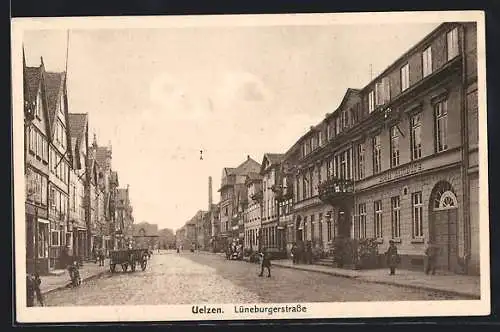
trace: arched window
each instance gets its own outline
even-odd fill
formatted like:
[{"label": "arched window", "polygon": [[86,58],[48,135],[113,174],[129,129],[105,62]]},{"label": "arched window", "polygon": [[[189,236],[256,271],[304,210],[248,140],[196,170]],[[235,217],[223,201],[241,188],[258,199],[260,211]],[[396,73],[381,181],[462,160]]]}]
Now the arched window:
[{"label": "arched window", "polygon": [[443,210],[457,208],[458,206],[458,202],[455,194],[451,186],[448,182],[441,182],[436,185],[433,203],[434,210]]}]

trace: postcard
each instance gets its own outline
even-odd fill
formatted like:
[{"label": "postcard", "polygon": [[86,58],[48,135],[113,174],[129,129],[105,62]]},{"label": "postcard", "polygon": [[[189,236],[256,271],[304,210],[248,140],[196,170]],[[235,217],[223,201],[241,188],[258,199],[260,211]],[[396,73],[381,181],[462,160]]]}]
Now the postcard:
[{"label": "postcard", "polygon": [[189,16],[27,18],[12,19],[13,159],[15,216],[15,316],[18,323],[192,321],[488,315],[490,311],[488,187],[484,12],[478,11]]}]

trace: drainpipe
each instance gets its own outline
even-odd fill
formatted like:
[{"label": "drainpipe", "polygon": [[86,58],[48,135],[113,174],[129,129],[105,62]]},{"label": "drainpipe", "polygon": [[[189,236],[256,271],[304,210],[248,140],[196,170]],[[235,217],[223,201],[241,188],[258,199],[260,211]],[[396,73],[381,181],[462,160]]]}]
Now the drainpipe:
[{"label": "drainpipe", "polygon": [[461,60],[461,93],[460,106],[462,118],[462,126],[461,130],[462,142],[462,180],[463,194],[464,242],[464,272],[468,274],[471,246],[471,236],[470,213],[470,194],[468,170],[469,168],[469,155],[468,118],[466,101],[467,95],[467,91],[466,87],[467,83],[467,70],[465,44],[465,27],[461,25],[460,32],[460,50],[462,59]]}]

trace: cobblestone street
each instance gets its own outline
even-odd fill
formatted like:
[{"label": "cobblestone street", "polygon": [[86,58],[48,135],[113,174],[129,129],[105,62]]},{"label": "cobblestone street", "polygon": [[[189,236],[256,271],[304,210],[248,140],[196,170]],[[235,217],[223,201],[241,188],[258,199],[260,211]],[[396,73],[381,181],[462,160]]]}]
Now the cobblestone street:
[{"label": "cobblestone street", "polygon": [[258,278],[259,265],[240,261],[228,261],[219,255],[184,252],[180,254],[170,251],[153,255],[146,270],[124,273],[119,272],[114,274],[109,273],[98,279],[90,281],[75,289],[67,289],[48,294],[46,300],[47,306],[96,305],[128,305],[234,303],[265,302],[315,302],[360,301],[424,300],[461,299],[432,292],[426,292],[398,287],[368,283],[340,277],[335,277],[319,273],[272,267],[272,278]]}]

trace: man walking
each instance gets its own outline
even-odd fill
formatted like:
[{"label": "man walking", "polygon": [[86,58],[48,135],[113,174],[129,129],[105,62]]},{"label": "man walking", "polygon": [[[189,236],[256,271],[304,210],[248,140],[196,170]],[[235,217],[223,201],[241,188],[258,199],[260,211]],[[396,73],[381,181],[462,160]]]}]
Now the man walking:
[{"label": "man walking", "polygon": [[259,276],[259,277],[263,277],[264,268],[267,268],[268,273],[267,277],[271,277],[271,270],[270,272],[271,262],[270,257],[266,249],[267,248],[263,248],[261,255],[261,270]]},{"label": "man walking", "polygon": [[388,250],[386,252],[387,263],[390,269],[390,275],[395,275],[395,271],[400,259],[397,250],[397,248],[394,241],[390,239],[389,243],[390,243]]},{"label": "man walking", "polygon": [[436,265],[438,253],[439,248],[435,245],[433,243],[431,240],[428,240],[428,245],[425,251],[425,255],[427,256],[427,266],[425,272],[428,275],[431,271],[433,276],[434,274],[435,276]]}]

